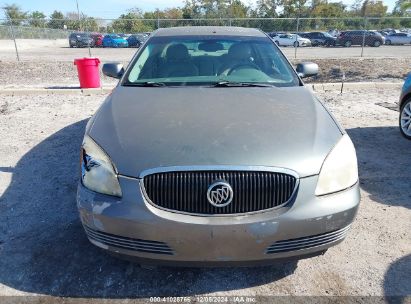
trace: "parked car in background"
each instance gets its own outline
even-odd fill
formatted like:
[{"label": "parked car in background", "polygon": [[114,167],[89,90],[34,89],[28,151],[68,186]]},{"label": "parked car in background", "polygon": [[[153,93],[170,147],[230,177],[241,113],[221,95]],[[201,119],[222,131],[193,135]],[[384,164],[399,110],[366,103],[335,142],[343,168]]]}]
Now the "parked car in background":
[{"label": "parked car in background", "polygon": [[104,36],[102,44],[103,44],[103,47],[128,47],[128,43],[127,40],[123,38],[116,34],[109,34]]},{"label": "parked car in background", "polygon": [[77,47],[86,47],[91,46],[89,47],[94,47],[94,41],[90,34],[81,32],[74,32],[69,35],[69,44],[70,48]]},{"label": "parked car in background", "polygon": [[103,35],[99,33],[91,33],[90,35],[91,37],[94,41],[94,46],[98,47],[102,47]]},{"label": "parked car in background", "polygon": [[345,47],[350,47],[353,45],[361,45],[363,44],[369,46],[378,47],[384,44],[385,40],[382,35],[376,32],[363,30],[356,30],[350,31],[341,32],[337,39],[337,44],[341,45]]},{"label": "parked car in background", "polygon": [[292,46],[296,47],[303,46],[311,46],[311,42],[309,39],[298,36],[300,35],[292,34],[279,34],[275,36],[272,39],[277,45],[282,46]]},{"label": "parked car in background", "polygon": [[329,33],[325,32],[308,32],[301,35],[303,38],[307,38],[310,39],[312,46],[335,46],[336,44],[337,38],[330,35]]},{"label": "parked car in background", "polygon": [[402,90],[399,105],[400,112],[399,121],[399,125],[402,135],[408,139],[411,139],[411,72],[405,81]]},{"label": "parked car in background", "polygon": [[398,45],[411,44],[411,34],[407,33],[393,33],[386,36],[385,40],[385,44],[388,45]]},{"label": "parked car in background", "polygon": [[341,32],[339,30],[335,29],[331,29],[328,31],[328,35],[329,34],[333,37],[337,37],[339,36]]},{"label": "parked car in background", "polygon": [[131,36],[131,34],[121,33],[118,34],[118,35],[123,38],[126,39]]},{"label": "parked car in background", "polygon": [[141,34],[132,34],[131,36],[127,38],[128,46],[131,47],[135,47],[139,48],[144,42],[145,40],[145,36]]}]

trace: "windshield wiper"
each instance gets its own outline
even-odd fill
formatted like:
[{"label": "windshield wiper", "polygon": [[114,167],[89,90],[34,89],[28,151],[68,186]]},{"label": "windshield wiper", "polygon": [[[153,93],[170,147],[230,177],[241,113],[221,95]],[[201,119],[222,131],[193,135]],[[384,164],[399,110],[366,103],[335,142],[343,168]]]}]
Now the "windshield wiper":
[{"label": "windshield wiper", "polygon": [[126,86],[133,86],[150,87],[162,87],[166,86],[166,84],[162,82],[158,82],[146,81],[148,82],[144,82],[128,83],[123,84]]},{"label": "windshield wiper", "polygon": [[221,82],[217,82],[212,85],[214,87],[272,87],[273,85],[261,83],[247,82],[241,82],[223,81],[219,81]]}]

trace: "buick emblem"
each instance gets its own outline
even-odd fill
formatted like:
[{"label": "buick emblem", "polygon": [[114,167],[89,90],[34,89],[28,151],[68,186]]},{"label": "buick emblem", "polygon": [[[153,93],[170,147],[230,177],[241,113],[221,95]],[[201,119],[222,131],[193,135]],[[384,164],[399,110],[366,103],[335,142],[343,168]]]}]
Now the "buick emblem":
[{"label": "buick emblem", "polygon": [[217,181],[210,185],[207,192],[207,198],[210,203],[211,204],[216,207],[222,207],[226,206],[230,204],[233,198],[233,191],[231,186],[227,182],[221,181]]}]

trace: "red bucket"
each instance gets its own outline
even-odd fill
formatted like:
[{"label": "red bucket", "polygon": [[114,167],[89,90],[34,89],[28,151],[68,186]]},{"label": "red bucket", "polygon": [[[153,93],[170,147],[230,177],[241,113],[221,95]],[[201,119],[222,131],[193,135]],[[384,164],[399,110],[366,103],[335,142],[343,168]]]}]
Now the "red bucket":
[{"label": "red bucket", "polygon": [[97,58],[84,58],[80,59],[75,59],[73,64],[77,66],[78,76],[80,83],[81,88],[100,88],[100,81],[99,66],[100,60]]}]

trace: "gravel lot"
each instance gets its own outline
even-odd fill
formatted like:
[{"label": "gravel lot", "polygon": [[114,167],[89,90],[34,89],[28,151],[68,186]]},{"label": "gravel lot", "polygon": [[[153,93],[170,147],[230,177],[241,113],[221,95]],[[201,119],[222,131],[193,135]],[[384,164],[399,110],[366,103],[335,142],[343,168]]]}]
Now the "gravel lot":
[{"label": "gravel lot", "polygon": [[334,91],[318,93],[349,133],[357,148],[360,170],[362,203],[358,215],[346,240],[322,256],[298,262],[262,268],[208,269],[184,269],[162,268],[148,270],[131,263],[115,259],[89,243],[82,229],[77,213],[75,201],[76,185],[78,178],[78,158],[79,146],[86,122],[102,101],[103,95],[0,95],[0,135],[3,143],[0,147],[0,295],[40,294],[55,297],[104,297],[120,299],[126,297],[215,295],[241,295],[258,296],[275,295],[398,296],[386,299],[391,303],[410,303],[411,287],[411,233],[410,156],[411,142],[402,138],[397,127],[397,112],[375,104],[379,102],[396,103],[399,92],[391,90],[374,91],[350,91],[340,95]]}]

